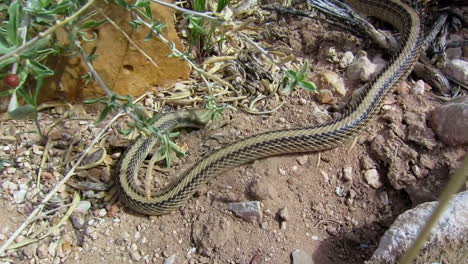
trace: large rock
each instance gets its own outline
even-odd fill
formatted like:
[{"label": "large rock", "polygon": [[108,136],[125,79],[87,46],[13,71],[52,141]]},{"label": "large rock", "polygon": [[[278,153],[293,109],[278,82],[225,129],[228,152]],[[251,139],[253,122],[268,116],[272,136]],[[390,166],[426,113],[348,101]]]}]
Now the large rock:
[{"label": "large rock", "polygon": [[[144,38],[149,34],[149,30],[142,25],[137,31],[131,27],[130,23],[133,19],[128,11],[111,1],[107,4],[97,0],[97,8],[99,8],[117,24],[118,29],[108,22],[90,31],[88,38],[92,33],[96,33],[96,41],[82,43],[84,48],[89,54],[93,48],[97,47],[96,53],[97,57],[93,62],[94,67],[104,80],[111,90],[121,95],[131,95],[136,97],[146,92],[156,91],[158,87],[168,86],[180,80],[188,79],[190,74],[190,68],[188,64],[179,58],[169,57],[172,52],[166,43],[154,36],[150,41]],[[90,97],[101,96],[104,92],[97,82],[88,82],[82,77],[89,71],[83,60],[78,55],[59,57],[48,65],[56,71],[56,75],[46,79],[41,96],[44,101],[63,99],[75,101]],[[178,35],[175,23],[175,10],[153,3],[150,6],[155,19],[167,25],[163,30],[163,34],[168,40],[172,41],[179,50],[184,50],[182,42]],[[68,46],[68,34],[62,30],[57,30],[58,45]],[[124,30],[138,47],[154,60],[157,66],[153,65],[120,31]]]},{"label": "large rock", "polygon": [[430,125],[441,141],[449,145],[454,146],[466,144],[468,143],[468,96],[463,96],[454,99],[443,105],[435,109],[431,114],[429,120]]},{"label": "large rock", "polygon": [[[392,225],[385,233],[380,242],[378,248],[374,253],[371,259],[371,263],[397,263],[396,260],[404,254],[410,247],[438,204],[438,202],[428,202],[419,205],[412,209],[405,212],[399,216]],[[450,203],[448,207],[433,229],[432,233],[426,242],[425,247],[436,247],[442,243],[450,243],[457,244],[467,239],[468,235],[468,190],[456,195]]]},{"label": "large rock", "polygon": [[443,70],[444,73],[459,82],[465,85],[468,85],[468,62],[460,59],[454,59],[448,61],[444,69]]}]

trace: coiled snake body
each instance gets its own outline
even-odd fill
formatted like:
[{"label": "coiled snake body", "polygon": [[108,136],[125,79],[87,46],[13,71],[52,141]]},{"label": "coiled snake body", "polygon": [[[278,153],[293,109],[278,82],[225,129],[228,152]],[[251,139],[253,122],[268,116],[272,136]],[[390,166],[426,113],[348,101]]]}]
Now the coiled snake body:
[{"label": "coiled snake body", "polygon": [[[280,154],[319,151],[330,149],[340,145],[352,138],[373,118],[380,107],[385,97],[399,81],[407,77],[418,57],[421,35],[420,22],[416,13],[408,6],[397,0],[345,0],[351,6],[368,15],[377,17],[393,25],[401,34],[402,45],[385,68],[366,88],[342,117],[328,123],[317,126],[271,131],[245,138],[213,152],[199,161],[174,182],[159,192],[153,193],[149,200],[142,189],[136,185],[135,180],[138,169],[157,141],[155,137],[140,137],[128,148],[122,157],[117,170],[121,198],[132,209],[140,213],[150,215],[160,215],[165,214],[179,207],[190,198],[199,187],[213,177],[230,168],[236,167],[254,160]],[[200,110],[176,112],[163,117],[155,125],[162,131],[170,130],[176,127],[197,125],[206,121],[206,111]]]}]

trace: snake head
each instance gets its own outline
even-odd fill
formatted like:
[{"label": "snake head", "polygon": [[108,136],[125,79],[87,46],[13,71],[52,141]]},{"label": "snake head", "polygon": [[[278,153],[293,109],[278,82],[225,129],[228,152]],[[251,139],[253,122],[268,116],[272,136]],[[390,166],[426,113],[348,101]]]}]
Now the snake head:
[{"label": "snake head", "polygon": [[194,110],[190,110],[190,118],[192,122],[201,126],[205,126],[208,122],[212,120],[213,112],[212,110],[208,109],[192,109]]}]

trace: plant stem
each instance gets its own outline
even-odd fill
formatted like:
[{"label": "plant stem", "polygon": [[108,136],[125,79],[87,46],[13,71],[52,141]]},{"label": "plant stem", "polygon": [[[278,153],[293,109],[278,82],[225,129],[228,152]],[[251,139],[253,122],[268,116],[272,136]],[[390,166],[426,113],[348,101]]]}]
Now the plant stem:
[{"label": "plant stem", "polygon": [[40,142],[42,143],[46,141],[46,136],[44,135],[39,122],[38,116],[38,112],[35,112],[34,115],[34,119],[36,127],[40,137]]},{"label": "plant stem", "polygon": [[[191,65],[191,67],[201,75],[203,80],[207,83],[205,77],[209,79],[213,80],[217,82],[221,85],[229,87],[234,90],[234,87],[229,83],[207,72],[200,68],[188,58],[185,54],[180,51],[175,47],[174,43],[167,39],[161,34],[155,30],[153,29],[151,24],[147,22],[138,15],[134,13],[135,18],[140,22],[151,30],[160,39],[170,48],[174,55],[181,58]],[[208,88],[210,89],[210,87],[208,84]]]},{"label": "plant stem", "polygon": [[[28,26],[30,22],[30,18],[29,13],[25,13],[20,27],[18,30],[20,32],[23,46],[25,44],[27,40],[25,39],[27,38]],[[19,61],[15,61],[12,66],[11,73],[15,75],[18,69]],[[31,6],[31,2],[32,1],[28,0],[26,4],[27,8]]]},{"label": "plant stem", "polygon": [[102,12],[102,10],[98,10],[101,14],[103,16],[118,30],[126,37],[127,41],[135,47],[143,56],[147,58],[149,62],[151,62],[157,69],[158,67],[158,66],[151,56],[150,56],[135,43],[126,32],[115,23],[112,19]]},{"label": "plant stem", "polygon": [[108,87],[97,72],[95,70],[90,60],[89,60],[87,55],[78,40],[75,40],[75,45],[79,48],[81,56],[85,62],[94,78],[105,92],[108,97],[109,95],[109,97],[113,95],[113,93]]},{"label": "plant stem", "polygon": [[[75,40],[75,43],[79,49],[81,57],[82,57],[94,79],[98,82],[99,86],[103,89],[108,97],[110,97],[114,95],[114,94],[105,83],[95,69],[92,63],[89,59],[88,56],[83,49],[79,41]],[[142,120],[140,120],[136,114],[130,111],[118,102],[119,113],[124,113],[128,115],[132,118],[132,120],[138,123],[144,127]],[[144,129],[143,133],[150,134],[150,132],[146,129]]]},{"label": "plant stem", "polygon": [[432,229],[442,215],[449,204],[452,197],[463,185],[468,175],[468,155],[466,155],[464,159],[462,167],[457,170],[450,180],[440,196],[438,205],[425,225],[418,235],[412,246],[402,258],[399,263],[402,264],[408,264],[413,262],[421,248],[422,248],[428,237],[430,236]]},{"label": "plant stem", "polygon": [[217,17],[213,17],[208,15],[210,13],[199,12],[183,8],[180,7],[174,4],[165,2],[166,1],[158,0],[151,0],[152,2],[168,7],[184,13],[187,13],[193,15],[202,17],[213,20],[219,21],[221,19]]},{"label": "plant stem", "polygon": [[88,3],[83,6],[78,10],[71,16],[66,18],[63,20],[58,22],[54,25],[45,31],[44,32],[40,32],[37,36],[13,50],[0,57],[0,62],[10,58],[13,57],[19,57],[19,54],[27,49],[32,47],[35,43],[41,39],[42,39],[49,35],[59,28],[67,24],[76,18],[94,3],[97,0],[90,0]]}]

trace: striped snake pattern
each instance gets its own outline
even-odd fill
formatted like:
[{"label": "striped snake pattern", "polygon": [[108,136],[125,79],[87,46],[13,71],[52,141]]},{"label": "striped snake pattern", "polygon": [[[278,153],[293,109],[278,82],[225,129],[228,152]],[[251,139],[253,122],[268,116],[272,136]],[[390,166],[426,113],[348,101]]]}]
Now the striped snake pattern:
[{"label": "striped snake pattern", "polygon": [[[154,137],[140,137],[127,148],[121,159],[117,168],[120,197],[130,208],[140,213],[150,215],[160,215],[165,214],[179,207],[192,197],[198,188],[212,178],[224,171],[258,159],[281,154],[320,151],[327,150],[338,146],[356,136],[375,116],[385,98],[399,82],[407,77],[419,55],[421,40],[420,22],[418,16],[412,8],[397,0],[346,0],[352,7],[367,15],[376,17],[393,25],[401,34],[401,46],[384,69],[366,88],[340,118],[318,126],[270,131],[242,139],[213,152],[201,159],[175,181],[165,188],[152,194],[150,200],[146,197],[144,191],[136,183],[138,169],[157,141]],[[155,125],[161,131],[169,131],[177,127],[202,125],[206,120],[207,110],[184,110],[169,114],[159,119]]]}]

